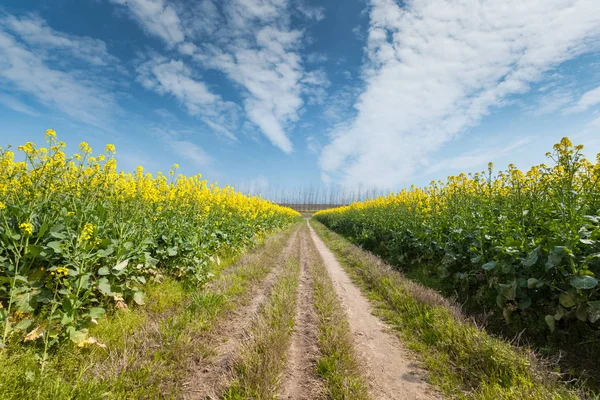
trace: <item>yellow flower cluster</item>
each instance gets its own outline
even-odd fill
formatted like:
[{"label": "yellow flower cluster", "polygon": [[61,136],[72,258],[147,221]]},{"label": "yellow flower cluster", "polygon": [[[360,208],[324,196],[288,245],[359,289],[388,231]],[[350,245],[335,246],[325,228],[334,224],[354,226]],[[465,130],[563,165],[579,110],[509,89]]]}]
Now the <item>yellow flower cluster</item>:
[{"label": "yellow flower cluster", "polygon": [[28,223],[21,223],[19,226],[19,230],[20,228],[21,232],[27,235],[31,235],[33,232],[33,228],[32,224]]},{"label": "yellow flower cluster", "polygon": [[80,240],[82,241],[86,241],[92,238],[92,237],[94,233],[94,226],[91,224],[87,223],[84,227],[80,236]]},{"label": "yellow flower cluster", "polygon": [[57,267],[55,271],[50,274],[52,275],[56,274],[58,276],[67,276],[69,272],[68,268],[67,268],[63,266],[59,266],[61,267]]},{"label": "yellow flower cluster", "polygon": [[[201,175],[191,176],[180,175],[171,179],[161,173],[154,175],[145,172],[140,165],[133,174],[117,170],[116,149],[113,144],[106,145],[104,154],[92,155],[92,149],[88,143],[82,142],[79,146],[79,152],[71,156],[65,154],[66,143],[57,140],[55,130],[48,130],[45,135],[48,146],[39,148],[33,141],[18,147],[26,161],[15,161],[14,152],[0,149],[0,210],[6,209],[8,205],[17,205],[15,219],[25,221],[19,227],[22,234],[33,235],[34,225],[41,226],[42,222],[35,219],[43,216],[48,227],[65,217],[71,218],[59,224],[72,223],[80,230],[68,234],[89,246],[97,244],[102,240],[90,241],[94,236],[109,237],[103,233],[108,229],[113,236],[124,234],[146,240],[152,240],[165,234],[181,230],[181,235],[203,234],[210,235],[218,244],[208,246],[212,252],[220,245],[227,246],[242,245],[248,242],[259,233],[281,227],[298,217],[298,213],[288,208],[279,206],[256,196],[250,197],[235,191],[233,187],[220,187],[203,180]],[[201,246],[202,240],[194,240],[194,245]],[[179,165],[174,163],[172,171],[179,170]],[[12,216],[6,215],[7,220]]]},{"label": "yellow flower cluster", "polygon": [[590,194],[596,192],[600,181],[600,153],[596,165],[581,156],[583,145],[573,146],[569,138],[563,138],[554,148],[554,153],[546,153],[556,164],[551,168],[543,164],[534,166],[524,173],[511,163],[506,171],[500,171],[493,177],[493,164],[489,162],[487,171],[470,174],[462,173],[456,176],[449,176],[446,182],[433,180],[428,187],[420,188],[412,186],[399,192],[342,207],[320,211],[315,216],[341,215],[349,211],[358,211],[407,207],[426,218],[438,215],[451,207],[462,207],[469,203],[466,199],[476,199],[478,203],[501,197],[521,196],[552,195],[563,187],[561,183],[567,179],[573,181],[569,189],[573,193]]}]

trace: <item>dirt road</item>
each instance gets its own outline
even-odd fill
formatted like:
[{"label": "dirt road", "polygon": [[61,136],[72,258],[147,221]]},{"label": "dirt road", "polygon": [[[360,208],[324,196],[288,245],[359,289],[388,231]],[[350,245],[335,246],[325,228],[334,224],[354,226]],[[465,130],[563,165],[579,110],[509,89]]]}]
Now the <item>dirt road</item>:
[{"label": "dirt road", "polygon": [[[333,254],[307,223],[289,236],[288,243],[270,274],[254,291],[246,306],[238,310],[233,310],[217,331],[212,353],[196,364],[185,399],[212,399],[273,398],[303,400],[369,398],[375,400],[436,399],[441,397],[424,381],[425,372],[418,367],[400,341],[380,319],[372,314],[372,307],[359,288],[353,283]],[[330,296],[337,304],[348,331],[346,352],[342,355],[328,350],[337,338],[329,335],[335,328],[316,304],[317,298],[314,283],[316,278],[330,280],[328,293],[336,292]],[[297,287],[293,288],[294,295],[289,297],[294,302],[295,316],[283,323],[291,326],[275,326],[264,328],[269,323],[279,323],[275,317],[271,299],[277,296],[276,290],[282,266],[291,261],[298,264]],[[344,369],[334,367],[347,365],[348,358],[353,358],[365,387],[364,396],[335,389],[350,383],[351,378],[344,376]],[[286,333],[277,337],[277,346],[265,346],[269,329]],[[260,368],[260,375],[273,375],[252,381],[252,368]],[[240,346],[244,347],[246,354],[257,354],[251,361],[241,355]],[[263,331],[252,330],[251,326],[261,326]],[[252,350],[253,342],[263,347]],[[313,267],[318,262],[322,269]],[[262,340],[255,340],[254,336],[259,336]],[[277,350],[283,354],[271,354]],[[265,382],[273,387],[265,388]]]}]

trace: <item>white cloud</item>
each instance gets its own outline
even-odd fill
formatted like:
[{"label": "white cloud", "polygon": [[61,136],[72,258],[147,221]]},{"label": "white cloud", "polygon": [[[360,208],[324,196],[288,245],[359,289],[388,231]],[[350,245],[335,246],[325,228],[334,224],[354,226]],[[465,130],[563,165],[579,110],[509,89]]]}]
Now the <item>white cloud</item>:
[{"label": "white cloud", "polygon": [[567,112],[581,112],[585,111],[591,107],[600,104],[600,87],[591,90],[583,94],[579,100],[576,105],[567,110]]},{"label": "white cloud", "polygon": [[467,171],[472,171],[477,168],[485,168],[489,162],[495,162],[503,156],[511,154],[515,151],[523,148],[532,142],[532,138],[526,137],[517,140],[504,147],[495,146],[491,147],[473,149],[463,153],[458,156],[442,160],[433,165],[426,170],[426,174],[433,174],[448,170],[464,172]]},{"label": "white cloud", "polygon": [[[56,50],[68,50],[72,53],[79,51],[81,59],[97,66],[101,61],[90,56],[89,45],[98,46],[100,56],[106,47],[91,39],[61,34],[49,28],[45,22],[38,18],[26,18],[20,20],[9,16],[3,18],[0,24],[0,82],[5,90],[18,91],[29,95],[45,106],[68,115],[77,120],[102,128],[109,128],[113,115],[119,108],[114,97],[110,91],[110,82],[98,75],[94,69],[88,69],[85,73],[71,65],[69,58],[57,63],[49,54]],[[4,104],[31,115],[31,109],[12,100],[5,99]],[[46,37],[43,40],[37,33]],[[43,46],[43,51],[37,46]]]},{"label": "white cloud", "polygon": [[4,15],[0,20],[0,26],[18,36],[27,44],[35,47],[38,54],[43,53],[45,58],[60,59],[66,56],[79,59],[93,65],[102,66],[113,65],[119,62],[117,58],[109,54],[105,43],[101,40],[85,37],[80,37],[59,32],[49,27],[45,21],[39,17],[34,15],[20,18],[10,15]]},{"label": "white cloud", "polygon": [[192,162],[195,166],[199,167],[203,167],[208,165],[212,162],[211,158],[206,151],[205,151],[199,146],[189,141],[181,140],[172,140],[168,142],[168,146],[176,155],[180,156],[185,159]]},{"label": "white cloud", "polygon": [[206,67],[222,71],[233,81],[243,88],[244,108],[249,119],[260,128],[263,133],[272,143],[286,153],[290,153],[294,148],[286,132],[287,125],[298,120],[298,113],[304,103],[302,97],[304,86],[302,78],[317,79],[318,73],[314,77],[306,76],[298,53],[302,32],[290,29],[289,22],[288,3],[284,0],[232,0],[224,7],[228,29],[224,37],[216,38],[218,46],[207,46],[195,56],[196,60]]},{"label": "white cloud", "polygon": [[159,140],[161,141],[166,148],[178,157],[190,162],[196,167],[206,167],[212,164],[214,160],[212,158],[203,148],[187,139],[185,139],[180,131],[166,128],[161,126],[154,126],[151,130],[152,134]]},{"label": "white cloud", "polygon": [[[220,70],[242,90],[243,105],[247,118],[253,122],[273,144],[289,154],[294,148],[286,132],[289,126],[298,120],[300,111],[304,104],[303,95],[308,96],[310,101],[317,101],[322,95],[316,85],[311,83],[315,76],[306,75],[299,52],[303,32],[291,28],[291,12],[295,9],[308,18],[323,19],[322,8],[308,6],[304,0],[203,0],[189,4],[173,2],[169,4],[164,0],[109,0],[128,7],[137,21],[151,34],[161,38],[172,48],[176,48],[182,56],[193,57],[198,67]],[[149,80],[147,71],[143,70],[142,82],[148,87],[174,96],[187,107],[189,112],[205,115],[205,106],[212,95],[200,81],[191,78],[190,63],[184,69],[176,72],[177,79],[170,71],[168,82],[158,77],[156,65],[151,68],[153,76]],[[211,117],[206,123],[222,134],[231,127]],[[168,65],[169,70],[173,70],[174,65]]]},{"label": "white cloud", "polygon": [[342,122],[352,120],[355,110],[353,109],[353,105],[360,93],[360,88],[355,85],[346,85],[335,90],[330,94],[325,102],[325,105],[323,109],[323,118],[330,123],[335,124],[344,123]]},{"label": "white cloud", "polygon": [[315,64],[321,64],[327,62],[329,58],[326,54],[318,52],[314,52],[307,54],[305,58],[308,63]]},{"label": "white cloud", "polygon": [[550,114],[562,110],[569,105],[573,104],[574,98],[571,88],[562,87],[548,91],[548,89],[541,91],[542,95],[534,104],[525,106],[525,110],[530,112],[533,116],[538,116]]},{"label": "white cloud", "polygon": [[303,15],[307,18],[311,20],[320,21],[324,19],[326,15],[325,14],[325,7],[312,6],[308,5],[305,0],[296,0],[296,9]]},{"label": "white cloud", "polygon": [[174,8],[169,5],[163,0],[108,0],[114,3],[127,7],[137,22],[149,33],[160,38],[170,45],[175,45],[184,41],[185,37],[182,25],[178,15]]},{"label": "white cloud", "polygon": [[324,178],[338,180],[349,186],[363,183],[378,186],[394,187],[406,181],[431,154],[466,128],[475,124],[495,106],[501,106],[511,94],[527,92],[530,84],[537,81],[551,68],[588,50],[589,40],[600,37],[600,19],[596,0],[507,0],[502,2],[483,0],[414,0],[406,2],[402,9],[395,0],[371,0],[371,17],[367,48],[368,61],[364,68],[365,88],[355,105],[358,114],[351,123],[336,130],[321,155],[320,164]]},{"label": "white cloud", "polygon": [[187,110],[190,115],[198,117],[215,131],[235,140],[235,135],[230,131],[235,128],[237,120],[237,106],[233,103],[224,101],[220,96],[212,93],[205,83],[194,77],[193,73],[182,61],[174,60],[169,60],[163,57],[158,56],[138,66],[139,80],[143,86],[162,95],[170,95],[176,98]]},{"label": "white cloud", "polygon": [[161,118],[168,121],[177,121],[177,117],[171,112],[166,109],[162,108],[160,108],[154,110],[154,114],[155,114]]},{"label": "white cloud", "polygon": [[39,113],[16,98],[12,96],[6,94],[0,93],[0,104],[1,104],[15,111],[23,113],[32,116],[39,116]]}]

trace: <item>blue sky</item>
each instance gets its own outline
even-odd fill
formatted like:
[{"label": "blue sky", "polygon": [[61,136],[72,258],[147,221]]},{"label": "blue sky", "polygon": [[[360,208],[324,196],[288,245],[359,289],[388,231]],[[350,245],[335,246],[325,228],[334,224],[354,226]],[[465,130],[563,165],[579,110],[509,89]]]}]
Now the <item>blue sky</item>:
[{"label": "blue sky", "polygon": [[596,0],[408,0],[196,0],[3,0],[0,10],[0,145],[42,142],[45,130],[52,127],[74,152],[77,144],[85,139],[97,151],[114,142],[120,167],[129,171],[142,164],[149,171],[167,171],[176,161],[184,174],[202,173],[209,180],[257,190],[329,184],[375,186],[396,190],[414,184],[423,185],[447,175],[484,169],[489,160],[501,168],[512,162],[523,168],[544,161],[544,153],[564,135],[585,145],[590,158],[600,151],[600,6]]}]

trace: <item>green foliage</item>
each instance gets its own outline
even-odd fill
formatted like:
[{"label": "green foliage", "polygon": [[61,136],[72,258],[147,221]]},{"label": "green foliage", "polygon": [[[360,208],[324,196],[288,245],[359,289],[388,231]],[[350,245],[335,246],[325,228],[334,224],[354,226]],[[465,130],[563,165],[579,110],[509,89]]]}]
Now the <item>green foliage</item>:
[{"label": "green foliage", "polygon": [[463,318],[452,304],[433,291],[404,278],[367,252],[360,249],[338,235],[328,230],[322,224],[314,223],[314,228],[338,258],[351,277],[368,295],[377,308],[377,313],[402,335],[404,343],[420,354],[430,373],[429,379],[451,398],[488,400],[521,398],[535,400],[558,399],[578,399],[577,393],[567,389],[557,381],[557,377],[545,368],[527,349],[514,347],[478,328]]},{"label": "green foliage", "polygon": [[144,174],[141,166],[133,173],[118,172],[112,145],[108,145],[105,153],[93,157],[87,143],[80,144],[80,152],[68,158],[63,151],[66,144],[56,141],[55,132],[47,131],[48,148],[37,148],[32,142],[19,147],[25,161],[15,162],[12,151],[0,149],[0,349],[14,342],[43,342],[44,358],[48,348],[67,339],[82,347],[101,345],[87,333],[109,309],[146,305],[144,286],[151,281],[159,282],[168,276],[182,281],[194,288],[207,280],[210,265],[219,262],[218,254],[226,250],[234,254],[247,248],[270,232],[281,228],[298,218],[299,214],[256,197],[245,196],[228,187],[220,188],[196,177],[156,175]]},{"label": "green foliage", "polygon": [[409,276],[413,271],[427,269],[428,279],[437,282],[436,287],[448,293],[455,293],[472,308],[499,308],[507,324],[519,324],[524,321],[536,320],[538,327],[565,332],[572,328],[600,331],[600,288],[598,284],[600,273],[600,157],[596,165],[583,158],[580,145],[574,147],[566,137],[548,155],[554,166],[539,165],[524,173],[512,166],[494,176],[491,164],[488,172],[450,177],[447,183],[435,182],[427,188],[407,191],[349,206],[317,213],[315,219],[403,269]]}]

